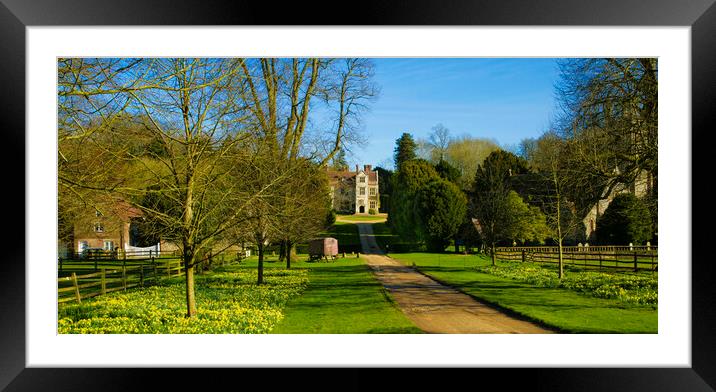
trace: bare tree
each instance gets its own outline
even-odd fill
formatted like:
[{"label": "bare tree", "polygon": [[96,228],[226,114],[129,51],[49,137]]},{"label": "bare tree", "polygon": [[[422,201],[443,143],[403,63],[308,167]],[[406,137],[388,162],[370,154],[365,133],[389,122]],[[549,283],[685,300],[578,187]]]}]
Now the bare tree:
[{"label": "bare tree", "polygon": [[434,160],[439,161],[444,160],[445,158],[448,147],[451,141],[450,132],[443,124],[439,123],[434,126],[431,133],[429,137],[429,141],[431,146],[433,150]]},{"label": "bare tree", "polygon": [[[299,173],[304,167],[298,162],[304,158],[319,162],[319,166],[324,167],[334,160],[338,152],[348,150],[350,145],[361,140],[359,133],[361,115],[368,109],[368,105],[377,95],[378,91],[372,80],[373,66],[370,60],[350,58],[342,59],[246,59],[239,62],[248,87],[243,98],[248,104],[248,109],[261,137],[271,152],[282,165],[282,171]],[[290,211],[295,211],[297,188],[289,181],[283,188],[284,195],[276,200],[284,205],[280,208],[284,215],[291,216]],[[310,128],[312,108],[322,104],[322,110],[330,116],[330,126]],[[290,238],[302,231],[291,227],[298,224],[288,221],[281,231],[287,234],[282,243],[282,248],[291,250]],[[314,195],[302,193],[305,203],[315,200],[323,200],[324,192],[313,189]]]},{"label": "bare tree", "polygon": [[[305,157],[325,166],[358,129],[361,114],[378,91],[372,83],[372,64],[366,59],[163,59],[62,59],[58,60],[59,142],[59,183],[63,194],[78,196],[85,192],[117,195],[141,210],[161,237],[177,242],[181,249],[186,275],[187,317],[196,315],[193,268],[199,262],[198,255],[220,240],[242,237],[232,233],[240,226],[253,226],[252,236],[261,247],[278,232],[277,227],[292,197],[288,179],[303,166],[296,163]],[[311,109],[321,102],[334,116],[333,128],[321,131],[331,138],[327,148],[306,151],[305,135],[309,129]],[[101,158],[101,166],[91,163]]]},{"label": "bare tree", "polygon": [[579,202],[592,199],[592,195],[599,185],[592,182],[588,174],[575,169],[572,164],[573,156],[570,145],[574,143],[560,138],[555,132],[548,132],[535,141],[531,154],[533,169],[537,170],[537,174],[529,185],[532,196],[535,202],[540,204],[547,218],[547,223],[552,232],[552,238],[557,241],[559,278],[563,278],[563,248],[565,239],[569,237],[576,237],[579,230],[584,228],[582,220],[591,206],[588,202]]},{"label": "bare tree", "polygon": [[564,60],[560,63],[561,79],[557,87],[557,93],[563,110],[558,122],[562,133],[573,141],[573,164],[578,165],[580,170],[587,171],[605,181],[609,193],[620,184],[633,184],[639,177],[647,175],[647,193],[655,198],[658,173],[658,63],[656,58],[593,58]]},{"label": "bare tree", "polygon": [[[62,97],[80,96],[97,110],[85,121],[75,113],[86,113],[73,104],[73,99],[60,99],[70,109],[60,123],[69,130],[59,138],[76,139],[81,145],[94,145],[109,160],[101,162],[110,175],[96,176],[86,172],[69,174],[61,169],[59,176],[60,185],[71,189],[80,188],[118,195],[142,211],[149,220],[154,221],[164,237],[177,243],[181,250],[186,277],[187,317],[196,315],[193,272],[200,252],[208,248],[230,228],[246,219],[246,209],[272,190],[269,186],[254,193],[244,191],[240,178],[252,168],[238,163],[251,162],[251,150],[247,148],[253,128],[241,99],[247,88],[236,59],[180,59],[123,60],[101,59],[93,61],[106,82],[88,92],[95,84],[90,81],[76,80],[62,84],[58,93]],[[116,126],[117,109],[130,116],[137,129],[151,143],[134,146],[126,142],[130,133],[126,127]],[[78,154],[87,157],[86,150],[76,149]],[[101,119],[95,124],[91,123],[94,118]],[[131,69],[129,74],[118,70]]]}]

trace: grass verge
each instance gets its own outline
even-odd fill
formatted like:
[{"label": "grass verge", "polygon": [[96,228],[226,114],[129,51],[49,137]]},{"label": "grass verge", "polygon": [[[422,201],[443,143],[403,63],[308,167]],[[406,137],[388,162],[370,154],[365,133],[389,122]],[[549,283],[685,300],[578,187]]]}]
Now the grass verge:
[{"label": "grass verge", "polygon": [[572,290],[561,288],[541,287],[515,279],[479,271],[475,268],[487,267],[492,263],[485,256],[418,253],[391,254],[390,256],[408,265],[414,265],[422,272],[477,298],[510,310],[531,319],[565,332],[578,333],[658,333],[658,312],[655,305],[641,305],[614,299],[595,298]]}]

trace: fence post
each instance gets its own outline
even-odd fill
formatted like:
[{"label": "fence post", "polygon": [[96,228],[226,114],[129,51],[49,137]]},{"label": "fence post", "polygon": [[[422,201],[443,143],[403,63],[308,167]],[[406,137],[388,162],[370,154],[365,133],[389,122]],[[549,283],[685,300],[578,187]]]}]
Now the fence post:
[{"label": "fence post", "polygon": [[525,250],[522,250],[522,262],[524,263],[526,260]]},{"label": "fence post", "polygon": [[75,294],[77,302],[77,303],[81,303],[81,297],[78,285],[78,280],[77,276],[75,272],[73,272],[72,275],[73,284],[75,289]]},{"label": "fence post", "polygon": [[143,262],[141,262],[140,265],[140,286],[143,287],[144,287],[144,271]]},{"label": "fence post", "polygon": [[124,264],[122,267],[122,282],[124,290],[125,292],[127,288],[126,271],[126,267]]},{"label": "fence post", "polygon": [[170,277],[171,277],[171,273],[169,261],[166,262],[166,266],[167,276]]},{"label": "fence post", "polygon": [[101,294],[106,294],[106,268],[102,268],[101,273]]},{"label": "fence post", "polygon": [[634,272],[638,272],[637,256],[637,252],[635,250],[634,255]]},{"label": "fence post", "polygon": [[94,263],[94,271],[96,272],[98,269],[98,260],[99,259],[95,258]]}]

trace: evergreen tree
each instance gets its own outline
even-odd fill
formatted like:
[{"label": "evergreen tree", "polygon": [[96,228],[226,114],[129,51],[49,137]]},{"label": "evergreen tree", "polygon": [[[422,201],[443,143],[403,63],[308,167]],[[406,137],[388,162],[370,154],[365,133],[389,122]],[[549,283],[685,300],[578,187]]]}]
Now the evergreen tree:
[{"label": "evergreen tree", "polygon": [[378,174],[378,178],[379,194],[380,201],[379,206],[380,212],[386,213],[390,213],[391,198],[392,192],[392,179],[393,171],[385,169],[381,167],[376,167],[375,170]]},{"label": "evergreen tree", "polygon": [[460,171],[445,160],[441,159],[435,166],[436,170],[441,177],[449,182],[457,184],[459,180],[461,175]]},{"label": "evergreen tree", "polygon": [[391,212],[388,217],[388,222],[395,233],[399,235],[404,239],[413,242],[423,242],[424,238],[424,232],[420,230],[421,224],[421,216],[422,212],[418,205],[418,196],[420,189],[431,181],[440,179],[432,164],[422,159],[416,159],[406,162],[392,177]]},{"label": "evergreen tree", "polygon": [[637,197],[629,193],[617,195],[612,201],[603,215],[597,221],[597,228],[596,233],[598,241],[603,244],[615,245],[642,244],[651,239],[653,232],[652,219],[648,207]]},{"label": "evergreen tree", "polygon": [[467,210],[467,200],[463,192],[454,184],[442,179],[434,179],[420,189],[418,196],[418,208],[420,220],[420,229],[425,235],[428,251],[441,252],[449,245],[451,239],[454,239],[465,217]]},{"label": "evergreen tree", "polygon": [[511,238],[513,234],[511,222],[514,218],[511,213],[509,196],[510,196],[512,177],[527,173],[528,169],[525,161],[514,154],[500,150],[491,153],[479,167],[476,172],[471,200],[472,213],[478,220],[481,229],[480,233],[486,244],[490,246],[490,250],[494,266],[495,262],[495,248],[498,241]]},{"label": "evergreen tree", "polygon": [[403,133],[400,138],[396,140],[396,146],[394,150],[394,159],[396,170],[400,170],[400,169],[404,163],[417,158],[416,149],[417,151],[417,145],[413,138],[411,134],[407,133]]}]

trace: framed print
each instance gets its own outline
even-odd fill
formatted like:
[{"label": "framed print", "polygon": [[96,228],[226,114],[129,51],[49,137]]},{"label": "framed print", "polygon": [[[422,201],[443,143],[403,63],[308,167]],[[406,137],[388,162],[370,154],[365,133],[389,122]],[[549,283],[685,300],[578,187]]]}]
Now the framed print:
[{"label": "framed print", "polygon": [[[645,5],[638,2],[606,1],[599,4],[586,1],[539,2],[522,5],[519,1],[459,2],[444,4],[419,0],[408,4],[363,3],[339,19],[327,21],[305,5],[288,5],[281,16],[271,11],[274,6],[254,2],[121,2],[75,0],[56,4],[48,1],[0,0],[2,128],[8,142],[4,156],[12,206],[25,206],[23,215],[7,222],[22,222],[22,246],[12,246],[0,278],[0,387],[8,390],[83,390],[136,388],[136,374],[152,377],[153,367],[223,367],[232,371],[216,372],[210,377],[233,381],[233,368],[286,367],[331,367],[322,370],[350,385],[341,388],[370,388],[375,375],[391,370],[374,368],[469,367],[468,378],[502,380],[510,385],[562,390],[713,390],[716,386],[713,268],[705,251],[711,235],[706,225],[697,225],[711,219],[700,188],[706,188],[710,177],[704,149],[715,102],[713,69],[716,69],[716,8],[710,0],[683,3],[660,1]],[[515,330],[500,330],[493,336],[459,330],[452,333],[425,325],[404,310],[410,306],[410,297],[388,289],[393,299],[414,324],[385,312],[376,317],[380,328],[291,330],[285,334],[262,335],[271,329],[260,324],[224,327],[202,312],[203,322],[211,326],[197,332],[191,323],[156,317],[157,330],[141,329],[138,310],[121,316],[124,324],[92,330],[92,320],[76,326],[72,315],[98,305],[79,306],[92,284],[107,292],[105,270],[100,271],[95,260],[93,271],[85,274],[98,281],[78,284],[80,272],[55,276],[55,136],[61,115],[70,105],[79,117],[89,110],[100,114],[84,123],[74,118],[61,124],[72,130],[100,122],[105,127],[105,108],[132,107],[115,118],[146,127],[131,128],[136,140],[144,143],[145,130],[154,127],[151,133],[180,123],[178,112],[168,108],[183,100],[170,94],[188,90],[177,85],[161,84],[194,68],[181,60],[195,55],[208,60],[199,65],[202,78],[198,95],[203,99],[210,90],[210,100],[192,107],[178,105],[187,130],[193,121],[204,121],[204,115],[191,119],[195,110],[208,112],[214,129],[221,129],[220,143],[206,144],[218,156],[256,152],[255,157],[267,156],[261,143],[236,141],[228,129],[249,133],[274,129],[262,123],[263,109],[272,105],[259,100],[252,79],[264,72],[259,94],[282,88],[287,97],[275,112],[292,107],[287,124],[300,117],[299,100],[291,92],[313,90],[313,79],[293,84],[277,77],[273,86],[265,70],[279,67],[298,76],[300,67],[318,72],[319,66],[336,72],[330,75],[363,75],[363,59],[371,59],[409,81],[416,74],[435,80],[431,95],[445,95],[452,78],[468,83],[459,73],[463,63],[501,59],[492,70],[497,75],[510,67],[504,64],[531,59],[538,66],[554,59],[606,58],[609,64],[647,59],[629,67],[654,67],[653,87],[638,85],[659,100],[651,101],[659,116],[652,115],[662,131],[651,145],[654,172],[661,162],[662,182],[652,181],[649,173],[647,192],[662,189],[662,203],[654,202],[645,214],[657,212],[663,261],[657,287],[655,253],[636,254],[634,243],[624,247],[630,261],[613,260],[616,269],[621,261],[635,272],[649,269],[654,284],[639,292],[642,296],[632,301],[654,306],[648,328],[614,327],[632,322],[622,312],[603,317],[598,328],[555,327],[555,315],[574,305],[570,303],[554,304],[547,314],[531,317],[529,313],[496,297],[490,307],[514,318]],[[353,167],[339,161],[340,141],[334,145],[320,131],[352,120],[353,112],[344,112],[344,92],[328,75],[322,93],[316,95],[329,111],[338,105],[337,118],[306,119],[315,151],[332,151],[324,156],[330,162],[331,209],[338,205],[370,223],[371,215],[380,215],[382,187],[378,175],[384,175],[369,164]],[[80,249],[76,255],[91,261],[92,251],[121,261],[117,275],[127,292],[127,254],[148,251],[154,269],[143,264],[132,279],[144,287],[145,281],[159,278],[155,258],[172,243],[159,241],[178,223],[162,223],[162,227],[127,223],[116,239],[107,237],[112,228],[95,205],[90,217],[92,239],[81,238],[75,228],[72,243]],[[211,250],[199,256],[190,241],[201,236],[208,226],[176,239],[177,272],[186,274],[186,311],[190,320],[196,313],[193,276],[220,256]],[[182,139],[170,130],[159,137],[164,144],[142,144],[139,154],[134,140],[115,143],[122,148],[121,153],[143,156],[136,160],[151,168],[152,174],[164,170],[153,165],[159,162],[168,166],[177,178],[173,148],[215,139]],[[361,239],[354,249],[340,251],[344,240],[340,233],[305,244],[311,259],[326,259],[355,254],[355,258],[374,256],[363,239],[370,224],[359,224]],[[190,208],[177,215],[163,210],[176,196],[144,189],[134,215],[126,217],[126,222],[137,222],[154,213],[166,222],[172,217],[185,217],[195,212]],[[232,257],[250,259],[248,251],[258,252],[258,283],[262,283],[264,254],[269,239],[256,236],[269,230],[263,227],[232,237]],[[248,212],[232,210],[230,202],[213,231],[228,235],[228,228],[263,221],[259,217],[273,206]],[[91,94],[58,75],[58,67],[86,73],[87,80],[100,80],[104,93],[111,92],[111,100],[93,100]],[[92,156],[104,162],[87,166],[107,184],[116,178],[112,168],[135,170],[116,158],[120,153],[102,149]],[[233,175],[243,183],[254,184],[260,196],[268,188],[258,174],[275,170],[271,159],[251,159],[252,165]],[[493,267],[494,255],[505,251],[524,262],[538,257],[523,238],[528,230],[510,236],[523,242],[501,248],[492,240]],[[167,386],[201,386],[205,376],[184,377],[194,370],[158,371]],[[432,273],[419,259],[405,259],[401,266],[420,270],[421,275],[452,288],[455,277]],[[358,112],[373,96],[374,86],[356,81],[350,102]],[[125,82],[123,72],[130,68],[144,85],[129,91],[104,87],[112,77]],[[603,269],[601,252],[588,259],[589,233],[573,242],[580,261],[596,263]],[[57,304],[47,305],[46,297],[66,292],[68,300],[78,303],[58,320]],[[346,68],[318,62],[290,60],[303,56],[343,59],[356,56],[356,63],[347,62]],[[253,200],[245,205],[258,206],[259,202],[239,191],[210,193],[211,200]],[[289,385],[308,376],[293,374],[285,379],[271,374],[285,369],[263,369],[260,378]],[[368,264],[385,288],[397,286],[388,276],[396,271],[385,266]],[[296,181],[292,189],[309,189],[315,182],[299,180],[313,172],[305,168],[300,177],[281,172],[285,182]],[[431,182],[434,192],[422,191],[403,198],[419,197],[424,206],[434,195],[450,193]],[[463,245],[466,255],[471,248],[454,234],[454,242],[439,241],[440,252],[453,245],[456,254]],[[336,198],[334,191],[348,181],[354,189],[345,200]],[[333,277],[342,280],[342,291],[366,284],[347,279],[348,272]],[[286,256],[291,265],[291,238],[272,251]],[[394,252],[405,243],[376,241],[373,246]],[[393,109],[416,105],[409,94],[398,98]],[[483,243],[491,235],[478,220],[472,222]],[[93,139],[93,144],[71,145],[81,154],[103,144]],[[218,276],[213,299],[222,295],[218,288],[235,283]],[[146,301],[146,310],[167,298],[159,296],[134,299]],[[131,179],[121,183],[129,196],[138,197]],[[65,289],[42,284],[63,277],[68,282]],[[274,294],[261,291],[246,293],[255,302]],[[414,232],[425,236],[424,246],[431,247],[436,242],[427,230]],[[308,279],[285,271],[287,285]],[[427,67],[454,73],[444,78],[425,71]],[[617,151],[617,145],[599,139],[604,152]],[[585,117],[598,117],[608,110],[598,105]],[[492,100],[496,100],[501,90],[510,86],[490,86]],[[558,332],[543,335],[512,335],[510,332]],[[559,278],[562,278],[562,242],[559,238]],[[541,83],[530,76],[509,83]],[[159,271],[172,279],[170,261]],[[441,108],[447,113],[460,103],[452,101]],[[393,135],[384,155],[393,157]],[[477,181],[473,175],[460,187],[474,189],[471,181]],[[97,59],[95,73],[82,67]],[[395,147],[395,170],[400,166],[399,147]],[[656,315],[656,290],[663,299]],[[270,323],[271,312],[255,316]],[[357,320],[368,323],[373,316],[367,313]],[[545,192],[561,189],[555,180]],[[248,238],[258,246],[249,248],[242,243]],[[561,222],[559,203],[555,209],[556,222]],[[281,219],[300,220],[299,212]],[[647,105],[640,102],[631,107],[641,111]],[[405,331],[430,332],[412,337]],[[237,170],[238,164],[225,168],[227,174]],[[529,109],[514,102],[514,111]],[[298,210],[311,208],[303,199]],[[86,185],[102,192],[101,184]],[[275,57],[286,62],[262,62]],[[645,252],[651,251],[652,243],[645,242]],[[489,271],[488,258],[480,271]],[[609,131],[591,137],[606,138]],[[255,60],[230,63],[237,58]],[[429,67],[415,66],[434,60]],[[435,109],[427,106],[421,108],[424,113]],[[232,311],[248,312],[237,305]]]}]

